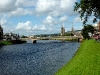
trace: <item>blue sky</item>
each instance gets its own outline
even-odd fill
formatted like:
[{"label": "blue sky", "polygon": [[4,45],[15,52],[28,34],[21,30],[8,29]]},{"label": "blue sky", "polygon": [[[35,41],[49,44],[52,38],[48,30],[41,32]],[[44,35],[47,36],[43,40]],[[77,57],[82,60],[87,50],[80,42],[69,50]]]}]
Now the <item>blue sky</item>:
[{"label": "blue sky", "polygon": [[[73,11],[74,6],[76,1],[80,1],[78,0],[0,0],[0,23],[4,30],[4,33],[12,32],[15,33],[22,35],[28,35],[43,34],[47,34],[60,33],[60,29],[63,23],[66,31],[70,31],[72,26],[73,23],[73,25],[75,30],[79,30],[82,29],[82,22],[80,18],[78,13]],[[92,21],[93,17],[90,18],[88,23],[92,23]]]}]

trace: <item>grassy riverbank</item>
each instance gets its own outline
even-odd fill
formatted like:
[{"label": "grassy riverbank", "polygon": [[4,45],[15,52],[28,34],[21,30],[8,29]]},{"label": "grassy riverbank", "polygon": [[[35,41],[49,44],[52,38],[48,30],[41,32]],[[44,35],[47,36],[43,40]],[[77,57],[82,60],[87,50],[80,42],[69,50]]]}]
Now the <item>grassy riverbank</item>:
[{"label": "grassy riverbank", "polygon": [[100,42],[97,42],[93,40],[87,40],[83,42],[75,55],[69,62],[69,63],[64,66],[59,70],[58,71],[55,75],[100,75]]},{"label": "grassy riverbank", "polygon": [[11,45],[13,43],[6,41],[2,41],[1,43],[0,41],[0,46],[7,45]]}]

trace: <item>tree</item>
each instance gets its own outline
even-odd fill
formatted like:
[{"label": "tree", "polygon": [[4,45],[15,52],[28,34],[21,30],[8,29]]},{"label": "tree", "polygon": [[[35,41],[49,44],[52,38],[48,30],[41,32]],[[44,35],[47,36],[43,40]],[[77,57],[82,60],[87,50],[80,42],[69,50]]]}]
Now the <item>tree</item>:
[{"label": "tree", "polygon": [[26,38],[28,37],[23,35],[21,38]]},{"label": "tree", "polygon": [[93,19],[93,23],[97,22],[97,19],[100,19],[100,1],[98,0],[80,0],[79,4],[78,2],[75,2],[74,11],[78,11],[80,15],[81,19],[84,19],[83,24],[87,24],[85,23],[87,22],[89,17],[93,14],[93,16],[96,18]]},{"label": "tree", "polygon": [[88,24],[89,25],[84,26],[84,28],[82,30],[82,35],[84,38],[85,39],[90,39],[90,37],[88,33],[89,33],[89,32],[93,34],[94,32],[94,27],[93,26]]}]

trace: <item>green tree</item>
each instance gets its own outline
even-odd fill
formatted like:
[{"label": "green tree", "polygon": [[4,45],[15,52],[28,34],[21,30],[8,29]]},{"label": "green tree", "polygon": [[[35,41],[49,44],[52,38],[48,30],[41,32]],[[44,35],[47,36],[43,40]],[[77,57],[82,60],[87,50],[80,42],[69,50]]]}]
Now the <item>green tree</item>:
[{"label": "green tree", "polygon": [[97,19],[100,19],[100,1],[98,0],[80,0],[79,4],[78,2],[75,2],[75,4],[74,11],[78,11],[80,15],[81,19],[84,19],[83,24],[87,24],[85,23],[87,22],[89,17],[93,14],[93,16],[96,18],[93,19],[93,23],[97,22]]},{"label": "green tree", "polygon": [[28,37],[23,35],[21,38],[26,38]]},{"label": "green tree", "polygon": [[84,26],[84,28],[82,30],[82,35],[84,38],[85,39],[90,39],[90,36],[88,34],[89,32],[93,34],[94,32],[94,27],[93,26],[88,24],[89,25]]}]

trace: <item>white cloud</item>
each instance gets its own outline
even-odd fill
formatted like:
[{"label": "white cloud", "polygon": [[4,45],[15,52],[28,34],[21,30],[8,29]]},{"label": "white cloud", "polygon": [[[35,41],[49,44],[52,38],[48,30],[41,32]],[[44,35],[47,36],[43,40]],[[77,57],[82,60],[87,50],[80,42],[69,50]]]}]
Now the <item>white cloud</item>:
[{"label": "white cloud", "polygon": [[78,13],[76,11],[75,13],[73,9],[75,8],[73,8],[75,4],[75,2],[78,0],[61,0],[61,3],[60,8],[62,13],[65,14],[67,13],[69,16],[77,15]]},{"label": "white cloud", "polygon": [[4,0],[2,1],[0,0],[0,13],[5,12],[6,14],[10,14],[10,16],[18,16],[19,13],[20,17],[22,15],[27,15],[25,14],[33,15],[31,14],[36,15],[43,15],[41,14],[45,15],[49,15],[48,14],[56,17],[57,16],[61,16],[67,13],[70,14],[74,14],[73,9],[74,2],[77,0],[71,0],[73,1],[69,0]]},{"label": "white cloud", "polygon": [[54,17],[58,17],[62,15],[62,12],[60,12],[56,10],[51,12],[48,14]]},{"label": "white cloud", "polygon": [[35,5],[36,1],[37,0],[17,0],[15,5],[18,7],[30,7]]},{"label": "white cloud", "polygon": [[43,21],[43,24],[47,25],[52,26],[56,24],[57,24],[57,22],[53,17],[49,15],[50,16],[46,16],[48,17]]},{"label": "white cloud", "polygon": [[12,11],[11,12],[9,15],[10,16],[20,16],[30,14],[30,15],[34,12],[29,9],[17,8],[16,10]]},{"label": "white cloud", "polygon": [[47,29],[45,25],[34,25],[33,27],[32,22],[28,21],[24,23],[18,23],[18,24],[15,29],[18,30],[33,31],[39,31],[37,30],[42,31],[43,31]]},{"label": "white cloud", "polygon": [[[74,18],[73,22],[78,23],[83,23],[84,19],[84,17],[81,21],[81,18],[78,16]],[[90,16],[88,19],[88,20],[86,24],[92,24],[93,22],[94,16]]]},{"label": "white cloud", "polygon": [[61,0],[61,4],[60,7],[64,10],[65,8],[65,10],[69,8],[70,8],[71,5],[73,1],[67,0]]},{"label": "white cloud", "polygon": [[47,30],[46,26],[44,25],[36,25],[31,29],[34,31],[43,31]]},{"label": "white cloud", "polygon": [[0,0],[0,12],[9,12],[16,9],[15,2],[16,4],[16,0]]},{"label": "white cloud", "polygon": [[5,18],[1,18],[0,23],[0,25],[4,25],[7,24],[7,20]]},{"label": "white cloud", "polygon": [[76,0],[61,0],[61,3],[60,7],[64,10],[68,9],[66,10],[68,10],[73,7],[74,3],[75,5]]},{"label": "white cloud", "polygon": [[59,1],[58,2],[55,0],[38,0],[36,4],[36,6],[35,10],[40,13],[50,12],[54,10],[54,8],[55,10],[57,6]]},{"label": "white cloud", "polygon": [[75,17],[73,22],[76,23],[82,23],[83,22],[79,16],[76,17],[76,19]]},{"label": "white cloud", "polygon": [[60,22],[62,23],[66,21],[67,21],[68,17],[66,16],[64,16],[60,18]]},{"label": "white cloud", "polygon": [[[30,10],[27,10],[27,12],[30,11],[34,11],[36,15],[47,14],[51,14],[55,16],[61,15],[67,13],[73,13],[72,10],[73,12],[73,8],[74,2],[77,0],[71,0],[73,1],[69,0],[4,0],[2,1],[0,0],[0,11],[3,12],[8,12],[12,14],[14,14],[12,12],[16,13],[15,12],[15,10],[17,14],[17,11],[21,8],[23,8],[23,11],[26,11],[26,7],[27,9],[34,8]],[[24,15],[26,15],[25,13]]]},{"label": "white cloud", "polygon": [[16,27],[17,30],[30,30],[32,26],[31,27],[32,23],[29,21],[28,21],[24,23],[18,23],[18,25]]},{"label": "white cloud", "polygon": [[66,13],[72,15],[76,13],[73,11],[73,7],[75,3],[76,0],[38,0],[36,4],[36,8],[35,9],[37,14],[48,14],[54,16],[61,16],[61,15]]}]

